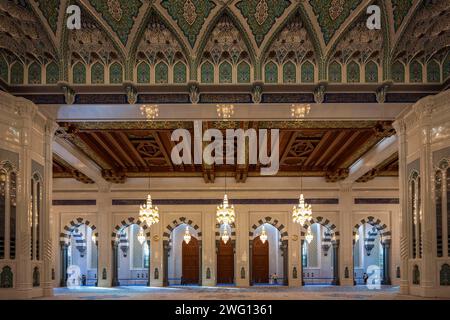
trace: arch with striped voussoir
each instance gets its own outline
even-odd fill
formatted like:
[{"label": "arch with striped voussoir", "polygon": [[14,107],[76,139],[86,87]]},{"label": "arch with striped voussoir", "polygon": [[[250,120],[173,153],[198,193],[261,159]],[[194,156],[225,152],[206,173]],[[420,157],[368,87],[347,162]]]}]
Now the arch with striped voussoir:
[{"label": "arch with striped voussoir", "polygon": [[196,224],[192,220],[185,217],[181,217],[179,218],[174,220],[169,224],[167,225],[163,234],[163,241],[167,242],[168,244],[170,240],[170,236],[173,230],[180,225],[185,224],[189,225],[190,226],[196,230],[198,239],[197,240],[201,241],[202,237],[202,233],[200,227]]},{"label": "arch with striped voussoir", "polygon": [[361,226],[367,223],[373,227],[371,230],[369,230],[367,238],[365,240],[368,246],[367,250],[369,253],[374,246],[375,239],[379,233],[383,242],[390,241],[391,237],[391,232],[388,228],[386,224],[383,224],[381,220],[372,216],[368,217],[360,220],[360,222],[355,225],[353,231],[353,243],[355,243],[355,236]]},{"label": "arch with striped voussoir", "polygon": [[249,239],[253,241],[254,234],[257,228],[264,224],[270,224],[274,226],[275,228],[279,230],[281,238],[280,240],[283,242],[288,240],[288,233],[285,229],[285,226],[276,219],[273,218],[269,216],[268,216],[263,219],[258,220],[258,222],[252,225],[249,232]]},{"label": "arch with striped voussoir", "polygon": [[144,223],[140,220],[133,217],[130,217],[126,219],[121,221],[120,224],[116,225],[111,235],[111,242],[114,246],[114,244],[118,244],[121,240],[121,235],[123,230],[132,225],[135,224],[141,227],[144,231],[147,240],[150,240],[150,231],[148,225]]},{"label": "arch with striped voussoir", "polygon": [[[220,242],[221,238],[221,224],[217,223],[216,222],[215,229],[215,240]],[[236,241],[236,228],[235,223],[231,223],[230,226],[231,230],[230,239],[233,243]]]},{"label": "arch with striped voussoir", "polygon": [[[316,216],[318,217],[313,217],[305,227],[305,229],[315,223],[319,224],[325,228],[321,243],[322,249],[325,256],[327,256],[328,252],[331,247],[333,243],[333,236],[337,244],[339,244],[340,233],[337,228],[335,224],[328,219],[321,216]],[[305,235],[306,233],[303,229],[300,234],[300,239],[305,241]]]},{"label": "arch with striped voussoir", "polygon": [[[80,245],[81,247],[81,242],[83,238],[76,235],[80,234],[82,234],[77,231],[77,228],[84,224],[85,225],[91,228],[92,231],[97,239],[98,239],[98,233],[96,230],[97,229],[95,225],[91,224],[92,223],[88,220],[84,220],[86,219],[79,217],[74,220],[70,221],[67,225],[64,226],[62,231],[60,234],[60,243],[63,244],[68,245],[70,242],[70,238],[72,235],[76,237],[76,241],[79,241],[80,241]],[[96,241],[98,244],[98,240]],[[77,242],[77,246],[78,246],[78,242]]]}]

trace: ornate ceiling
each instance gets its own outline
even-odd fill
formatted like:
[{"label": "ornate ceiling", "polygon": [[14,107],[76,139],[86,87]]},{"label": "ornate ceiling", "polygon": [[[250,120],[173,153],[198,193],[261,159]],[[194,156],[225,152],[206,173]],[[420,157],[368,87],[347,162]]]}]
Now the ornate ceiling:
[{"label": "ornate ceiling", "polygon": [[[388,0],[384,1],[362,0],[159,0],[152,1],[134,0],[1,0],[0,8],[0,77],[7,86],[34,85],[59,85],[66,90],[83,84],[116,86],[126,84],[129,102],[133,102],[134,87],[146,85],[189,85],[191,103],[196,101],[194,84],[281,84],[356,83],[379,84],[388,82],[413,84],[444,83],[450,75],[450,0]],[[381,7],[383,29],[370,31],[366,26],[366,7],[374,3]],[[82,26],[81,30],[67,30],[66,25],[66,9],[69,4],[77,4],[81,8]],[[257,94],[253,94],[253,100],[259,103]]]},{"label": "ornate ceiling", "polygon": [[[206,183],[214,182],[216,176],[233,175],[237,182],[245,182],[247,177],[260,175],[261,164],[231,165],[229,159],[233,157],[236,164],[236,140],[233,153],[225,144],[223,153],[227,161],[222,165],[209,165],[205,163],[201,165],[174,164],[170,155],[175,142],[171,141],[172,130],[180,127],[190,130],[193,136],[193,123],[186,121],[143,121],[141,122],[72,122],[60,123],[60,128],[56,135],[81,151],[101,168],[102,175],[105,180],[114,183],[124,183],[127,178],[152,176],[163,177],[203,177]],[[324,177],[327,182],[335,182],[345,179],[348,175],[350,166],[371,148],[384,138],[393,135],[394,131],[389,121],[240,121],[205,121],[202,128],[220,128],[224,134],[226,129],[280,129],[279,160],[280,168],[277,176],[298,176],[299,172],[305,176]],[[58,157],[54,159],[54,177],[59,178],[72,177],[84,183],[91,182]],[[397,176],[398,168],[395,164],[398,155],[394,155],[374,171],[367,174],[360,182],[365,182],[377,176]]]}]

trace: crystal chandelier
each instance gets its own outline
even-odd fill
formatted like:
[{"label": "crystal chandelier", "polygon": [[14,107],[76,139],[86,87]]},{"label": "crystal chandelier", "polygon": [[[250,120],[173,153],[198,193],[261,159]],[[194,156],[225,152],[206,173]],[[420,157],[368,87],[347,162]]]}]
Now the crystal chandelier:
[{"label": "crystal chandelier", "polygon": [[355,234],[354,239],[356,243],[359,239],[359,235],[358,230]]},{"label": "crystal chandelier", "polygon": [[144,243],[146,239],[143,228],[140,228],[139,232],[137,236],[137,238],[140,244],[143,245],[143,243]]},{"label": "crystal chandelier", "polygon": [[308,227],[307,232],[305,238],[309,245],[312,242],[313,238],[314,238],[312,233],[311,231],[311,227]]},{"label": "crystal chandelier", "polygon": [[218,104],[217,106],[216,104],[218,117],[223,119],[227,119],[231,118],[234,113],[234,105],[230,104]]},{"label": "crystal chandelier", "polygon": [[183,238],[186,244],[190,244],[189,243],[191,239],[191,235],[189,230],[189,226],[187,226]]},{"label": "crystal chandelier", "polygon": [[216,214],[216,219],[219,224],[231,225],[231,224],[235,222],[235,210],[233,205],[229,205],[228,198],[227,193],[226,195],[227,183],[227,177],[225,173],[225,192],[224,196],[223,203],[218,206],[217,205]]},{"label": "crystal chandelier", "polygon": [[308,220],[309,222],[312,218],[312,209],[311,205],[305,202],[303,194],[302,193],[300,194],[299,203],[295,206],[293,208],[293,212],[292,214],[293,222],[296,223],[300,224],[302,227]]},{"label": "crystal chandelier", "polygon": [[93,243],[96,243],[97,239],[97,237],[95,233],[92,233],[92,237],[91,238]]},{"label": "crystal chandelier", "polygon": [[260,239],[263,244],[267,241],[268,237],[264,226],[262,226],[261,234],[260,235]]},{"label": "crystal chandelier", "polygon": [[159,210],[157,206],[153,206],[152,203],[151,195],[149,193],[147,197],[146,204],[140,205],[139,215],[139,219],[147,224],[147,226],[150,226],[159,222]]},{"label": "crystal chandelier", "polygon": [[142,115],[146,117],[147,120],[152,120],[158,117],[159,115],[159,110],[158,105],[143,105],[140,107],[141,113]]},{"label": "crystal chandelier", "polygon": [[234,207],[233,205],[229,205],[227,194],[224,195],[223,203],[218,206],[217,205],[216,214],[216,218],[218,223],[221,224],[230,225],[230,224],[235,222],[235,212]]},{"label": "crystal chandelier", "polygon": [[310,112],[311,106],[310,104],[292,104],[291,107],[291,117],[298,120],[305,118],[308,114]]},{"label": "crystal chandelier", "polygon": [[292,213],[294,223],[298,223],[302,226],[307,222],[305,221],[310,221],[312,218],[312,210],[311,205],[310,205],[305,202],[303,194],[300,195],[300,196],[298,205],[294,206],[293,209],[293,215]]},{"label": "crystal chandelier", "polygon": [[230,237],[226,228],[224,230],[221,238],[225,245],[228,241],[229,241]]}]

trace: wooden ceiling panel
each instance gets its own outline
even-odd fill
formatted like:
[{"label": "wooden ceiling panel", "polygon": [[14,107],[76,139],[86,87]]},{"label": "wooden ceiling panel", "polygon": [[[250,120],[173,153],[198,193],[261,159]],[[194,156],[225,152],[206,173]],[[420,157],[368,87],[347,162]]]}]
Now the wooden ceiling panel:
[{"label": "wooden ceiling panel", "polygon": [[[171,151],[175,144],[171,139],[172,130],[182,127],[190,131],[193,137],[192,122],[161,122],[153,121],[145,123],[127,122],[91,123],[59,123],[63,131],[62,137],[81,150],[102,168],[103,175],[106,180],[117,183],[123,183],[127,177],[136,177],[157,176],[168,177],[201,176],[207,183],[214,182],[215,176],[222,176],[233,171],[237,182],[244,182],[248,176],[258,176],[262,164],[223,164],[219,165],[197,164],[187,164],[175,165],[170,159]],[[229,128],[254,129],[262,128],[269,129],[274,128],[280,130],[280,161],[279,176],[322,176],[328,181],[339,181],[347,177],[349,167],[380,140],[394,133],[390,122],[364,121],[331,122],[317,121],[278,121],[274,122],[240,121],[215,121],[203,123],[203,130],[210,128],[219,128],[225,136],[225,130]],[[224,154],[231,159],[237,159],[237,142],[234,141],[235,148],[233,155],[224,145]],[[392,162],[384,171],[389,172],[394,171]],[[53,170],[57,173],[62,170],[56,162]],[[194,147],[192,147],[192,159],[194,159]],[[209,144],[205,141],[203,147]]]}]

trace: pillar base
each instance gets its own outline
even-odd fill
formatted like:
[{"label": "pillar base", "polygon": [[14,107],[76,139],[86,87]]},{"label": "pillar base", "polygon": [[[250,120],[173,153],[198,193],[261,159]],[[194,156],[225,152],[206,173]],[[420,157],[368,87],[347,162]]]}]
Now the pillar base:
[{"label": "pillar base", "polygon": [[340,285],[343,286],[354,286],[354,282],[353,279],[343,279],[340,281]]}]

